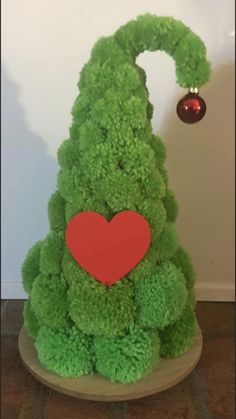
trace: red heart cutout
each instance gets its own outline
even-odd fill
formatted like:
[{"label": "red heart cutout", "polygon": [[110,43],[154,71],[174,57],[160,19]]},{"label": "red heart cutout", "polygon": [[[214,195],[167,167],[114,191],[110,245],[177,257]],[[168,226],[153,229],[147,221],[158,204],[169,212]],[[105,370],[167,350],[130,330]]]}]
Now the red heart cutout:
[{"label": "red heart cutout", "polygon": [[104,284],[111,285],[124,276],[129,272],[139,263],[146,253],[149,247],[151,239],[151,233],[149,224],[143,216],[134,211],[129,210],[120,212],[113,217],[111,221],[107,221],[101,214],[91,211],[80,212],[71,219],[66,228],[66,242],[74,259],[90,274]]}]

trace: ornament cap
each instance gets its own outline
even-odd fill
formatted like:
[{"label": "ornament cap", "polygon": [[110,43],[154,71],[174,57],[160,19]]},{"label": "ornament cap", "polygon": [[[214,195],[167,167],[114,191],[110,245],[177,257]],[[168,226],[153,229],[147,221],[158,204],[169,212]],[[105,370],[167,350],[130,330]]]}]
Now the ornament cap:
[{"label": "ornament cap", "polygon": [[198,88],[196,87],[190,87],[189,89],[189,93],[193,93],[198,94],[199,92]]}]

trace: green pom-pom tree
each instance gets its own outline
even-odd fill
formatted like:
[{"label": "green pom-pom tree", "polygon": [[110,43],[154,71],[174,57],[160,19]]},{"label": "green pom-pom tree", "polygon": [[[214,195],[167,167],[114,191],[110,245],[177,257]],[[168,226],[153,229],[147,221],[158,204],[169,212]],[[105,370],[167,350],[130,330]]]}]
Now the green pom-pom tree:
[{"label": "green pom-pom tree", "polygon": [[[210,67],[206,57],[206,49],[200,38],[181,22],[169,17],[143,15],[123,26],[112,36],[100,39],[92,50],[90,59],[80,72],[79,93],[72,108],[72,122],[69,132],[69,138],[64,141],[58,151],[58,159],[60,166],[56,191],[51,196],[48,207],[50,231],[44,240],[36,243],[28,252],[22,268],[23,284],[29,296],[24,312],[25,324],[29,334],[34,340],[39,359],[48,370],[63,376],[77,376],[97,371],[111,380],[126,383],[137,381],[153,370],[160,356],[175,357],[187,350],[195,334],[195,301],[193,289],[195,277],[191,261],[186,251],[181,247],[175,227],[178,207],[174,194],[170,188],[165,167],[166,150],[162,139],[152,132],[151,121],[153,108],[148,98],[145,73],[136,63],[135,59],[143,51],[163,50],[175,60],[177,83],[183,87],[199,87],[208,81],[210,74]],[[133,210],[143,215],[150,224],[152,236],[151,245],[143,260],[127,275],[109,287],[99,282],[91,276],[75,261],[66,245],[65,234],[66,225],[75,214],[86,210],[97,211],[109,220],[118,212],[124,210]]]}]

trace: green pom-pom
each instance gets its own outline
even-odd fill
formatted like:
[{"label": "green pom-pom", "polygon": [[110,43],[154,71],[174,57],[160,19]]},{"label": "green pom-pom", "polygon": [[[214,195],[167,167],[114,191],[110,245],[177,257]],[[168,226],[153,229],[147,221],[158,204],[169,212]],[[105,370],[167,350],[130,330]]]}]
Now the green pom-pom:
[{"label": "green pom-pom", "polygon": [[59,191],[57,191],[51,195],[48,206],[48,214],[50,226],[52,230],[63,231],[64,231],[65,227],[66,227],[65,214],[65,202],[61,195]]},{"label": "green pom-pom", "polygon": [[94,279],[86,278],[81,275],[79,279],[71,284],[69,291],[70,315],[72,319],[80,330],[86,333],[90,334],[112,336],[120,335],[124,333],[125,329],[133,323],[134,319],[134,312],[133,289],[132,284],[127,283],[127,280],[123,279],[110,287],[105,286]]},{"label": "green pom-pom", "polygon": [[122,337],[111,338],[103,337],[95,337],[94,342],[96,365],[96,370],[102,375],[108,378],[112,381],[116,381],[127,384],[141,379],[150,373],[158,362],[160,346],[159,339],[157,332],[153,330],[144,330],[138,327],[130,329],[130,333]]},{"label": "green pom-pom", "polygon": [[128,63],[119,66],[116,71],[114,75],[113,81],[115,85],[116,88],[121,89],[128,92],[137,92],[138,87],[139,88],[143,88],[143,87],[140,83],[140,77],[135,68],[132,62],[132,64]]},{"label": "green pom-pom", "polygon": [[137,281],[142,280],[150,276],[155,272],[156,264],[156,259],[154,251],[150,248],[149,249],[144,258],[137,264],[128,275],[131,280]]},{"label": "green pom-pom", "polygon": [[123,165],[122,160],[124,156],[124,150],[128,150],[127,149],[130,145],[135,143],[137,140],[134,132],[127,122],[123,121],[118,128],[115,126],[111,127],[107,133],[107,137],[106,141],[110,144],[112,145],[113,149],[117,155],[118,157],[118,167],[123,169]]},{"label": "green pom-pom", "polygon": [[133,178],[142,182],[149,177],[151,172],[155,169],[155,158],[154,153],[150,146],[142,141],[138,139],[137,141],[128,145],[123,149],[123,153],[121,159],[122,166],[124,170],[127,174]]},{"label": "green pom-pom", "polygon": [[153,250],[156,252],[156,256],[158,261],[160,262],[171,258],[175,253],[179,245],[179,241],[175,225],[172,223],[167,223],[165,228],[163,232],[161,234],[158,239],[154,239],[152,245]]},{"label": "green pom-pom", "polygon": [[105,62],[113,68],[116,69],[119,65],[123,63],[132,62],[131,58],[130,58],[124,53],[123,49],[119,47],[114,38],[115,37],[101,37],[96,43],[93,48],[91,52],[91,60],[94,62],[103,64]]},{"label": "green pom-pom", "polygon": [[36,338],[39,330],[39,324],[35,315],[31,307],[31,302],[29,298],[24,304],[23,316],[24,318],[24,325],[25,325],[27,329],[28,335],[34,339]]},{"label": "green pom-pom", "polygon": [[169,186],[169,179],[167,170],[165,166],[163,165],[159,165],[158,168],[160,174],[164,183],[166,188],[170,187]]},{"label": "green pom-pom", "polygon": [[163,199],[163,203],[167,213],[167,220],[171,222],[173,222],[176,220],[178,213],[178,205],[174,194],[171,190],[167,189],[166,192],[165,196]]},{"label": "green pom-pom", "polygon": [[187,304],[181,317],[177,322],[160,332],[161,346],[161,356],[168,358],[173,358],[181,355],[191,346],[194,337],[196,333],[197,322],[195,313],[191,306]]},{"label": "green pom-pom", "polygon": [[154,274],[135,283],[135,293],[140,323],[144,326],[151,327],[163,328],[170,324],[174,323],[180,316],[184,308],[187,297],[187,291],[185,285],[185,280],[182,272],[175,267],[171,262],[164,262]]},{"label": "green pom-pom", "polygon": [[84,178],[88,180],[92,185],[96,185],[99,180],[105,178],[111,174],[117,168],[118,162],[118,157],[111,144],[107,143],[99,144],[91,147],[88,151],[84,152],[83,159],[81,162],[81,166],[84,174]]},{"label": "green pom-pom", "polygon": [[199,87],[208,81],[210,76],[211,70],[209,63],[206,58],[206,49],[200,38],[189,30],[185,37],[184,42],[180,42],[175,50],[174,57],[176,61],[176,75],[177,81],[182,87],[197,86]]},{"label": "green pom-pom", "polygon": [[166,148],[164,143],[158,135],[151,135],[150,138],[150,144],[155,153],[156,161],[158,166],[164,163],[166,158]]},{"label": "green pom-pom", "polygon": [[159,198],[163,198],[165,194],[165,182],[160,171],[156,168],[145,178],[143,182],[144,190],[144,194],[146,194],[148,198],[158,199]]},{"label": "green pom-pom", "polygon": [[24,290],[29,294],[31,291],[33,283],[36,277],[39,275],[40,271],[39,262],[40,264],[40,255],[42,243],[42,241],[37,241],[34,245],[28,252],[25,258],[24,262],[22,266],[22,274]]},{"label": "green pom-pom", "polygon": [[103,134],[101,130],[93,121],[89,120],[88,119],[85,123],[80,126],[79,131],[79,145],[81,152],[83,152],[90,148],[92,146],[103,143],[105,139]]},{"label": "green pom-pom", "polygon": [[96,62],[92,62],[89,66],[87,65],[83,68],[79,85],[80,90],[86,89],[87,94],[88,92],[89,99],[92,103],[103,96],[108,89],[112,88],[116,90],[116,91],[121,90],[130,94],[135,91],[136,94],[137,88],[141,86],[140,83],[140,79],[139,75],[132,64],[127,63],[119,65],[115,68],[107,62],[100,63]]},{"label": "green pom-pom", "polygon": [[68,285],[69,286],[73,284],[73,283],[77,284],[79,282],[83,280],[89,280],[90,276],[76,261],[72,256],[68,248],[66,246],[65,249],[62,262],[62,267],[65,280]]},{"label": "green pom-pom", "polygon": [[134,96],[133,95],[130,99],[123,103],[123,109],[125,117],[125,120],[127,120],[132,128],[136,129],[140,129],[144,127],[146,122],[147,114],[147,103],[146,103],[138,97]]},{"label": "green pom-pom", "polygon": [[147,108],[147,117],[150,121],[151,120],[153,116],[154,108],[152,104],[148,101]]},{"label": "green pom-pom", "polygon": [[101,180],[97,183],[97,187],[94,187],[94,191],[98,198],[101,200],[105,198],[106,203],[110,209],[114,212],[121,211],[125,209],[135,210],[137,202],[141,201],[141,194],[140,189],[138,185],[133,179],[129,178],[126,174],[121,171],[115,171],[105,178]]},{"label": "green pom-pom", "polygon": [[74,121],[76,121],[76,132],[74,138],[72,135],[72,139],[76,141],[78,138],[78,129],[86,120],[90,111],[91,105],[89,101],[89,97],[86,91],[86,89],[85,88],[76,99],[72,107],[71,113],[73,117]]},{"label": "green pom-pom", "polygon": [[89,189],[86,182],[84,182],[84,178],[81,171],[78,166],[74,166],[71,170],[65,169],[59,172],[57,180],[59,190],[63,198],[68,202],[76,202],[79,204],[83,205],[83,204],[89,196],[91,191]]},{"label": "green pom-pom", "polygon": [[84,203],[84,205],[82,206],[75,202],[70,203],[66,204],[66,221],[69,222],[73,216],[74,217],[78,212],[83,211],[95,211],[104,216],[107,220],[111,218],[111,211],[107,205],[106,204],[102,204],[94,199],[88,198]]},{"label": "green pom-pom", "polygon": [[196,275],[193,267],[192,261],[190,257],[186,251],[182,246],[180,246],[172,258],[172,262],[179,268],[181,269],[185,277],[187,289],[192,290],[190,289],[194,287],[195,280]]},{"label": "green pom-pom", "polygon": [[40,270],[44,275],[51,274],[59,274],[61,270],[61,262],[63,254],[64,244],[65,243],[64,238],[64,231],[62,232],[51,231],[43,242],[41,250],[40,259]]},{"label": "green pom-pom", "polygon": [[31,293],[31,306],[34,313],[40,325],[43,325],[54,328],[64,327],[70,323],[69,316],[69,305],[67,299],[67,290],[65,282],[62,276],[49,276],[39,275],[36,279],[33,286]]},{"label": "green pom-pom", "polygon": [[147,101],[142,100],[139,96],[131,95],[123,90],[119,90],[111,88],[105,92],[104,96],[100,98],[96,101],[92,107],[91,112],[91,118],[101,129],[105,130],[109,130],[115,127],[119,129],[123,122],[128,122],[129,126],[134,129],[140,129],[144,127],[146,123],[146,113]]},{"label": "green pom-pom", "polygon": [[166,221],[166,217],[167,217],[165,208],[161,200],[155,199],[157,200],[147,199],[140,204],[138,208],[140,213],[146,218],[150,225],[152,232],[152,237],[155,237],[160,235],[160,234],[163,230],[165,226]]},{"label": "green pom-pom", "polygon": [[78,165],[79,161],[79,144],[77,139],[77,141],[70,139],[66,139],[61,145],[58,150],[57,155],[58,161],[61,167],[71,169],[74,165]]},{"label": "green pom-pom", "polygon": [[91,337],[85,335],[74,326],[72,328],[55,330],[48,327],[41,327],[38,334],[35,344],[38,354],[39,360],[44,367],[50,371],[64,377],[76,377],[91,373],[93,368],[93,358]]},{"label": "green pom-pom", "polygon": [[66,217],[66,221],[68,222],[78,213],[82,211],[95,211],[99,213],[105,217],[105,218],[110,219],[111,215],[111,212],[109,208],[106,204],[103,204],[94,199],[90,198],[89,198],[85,201],[84,201],[83,205],[78,202],[67,203],[66,206],[66,211],[65,213]]},{"label": "green pom-pom", "polygon": [[134,130],[135,136],[140,139],[142,140],[150,146],[151,146],[150,144],[152,133],[152,127],[151,123],[147,118],[145,125],[142,129],[136,130]]},{"label": "green pom-pom", "polygon": [[76,140],[77,142],[78,138],[78,128],[79,130],[78,119],[76,122],[73,118],[73,121],[69,129],[70,136],[71,140]]}]

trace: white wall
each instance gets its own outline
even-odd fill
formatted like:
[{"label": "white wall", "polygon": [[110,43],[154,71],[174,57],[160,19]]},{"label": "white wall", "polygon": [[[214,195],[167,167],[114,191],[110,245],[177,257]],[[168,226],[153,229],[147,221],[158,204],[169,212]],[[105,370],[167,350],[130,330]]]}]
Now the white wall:
[{"label": "white wall", "polygon": [[111,34],[121,25],[140,14],[148,12],[163,15],[171,15],[181,20],[201,36],[206,44],[213,69],[211,81],[200,91],[207,103],[208,109],[205,119],[197,125],[189,126],[180,122],[175,113],[176,102],[185,92],[175,84],[174,64],[166,54],[158,52],[144,54],[137,59],[147,73],[151,100],[155,107],[153,126],[167,143],[168,155],[167,161],[172,187],[176,194],[181,209],[177,224],[182,242],[192,255],[198,275],[197,290],[200,299],[218,299],[229,300],[233,298],[234,204],[233,172],[234,168],[234,97],[234,4],[233,0],[148,0],[143,1],[128,0],[66,0],[2,0],[2,175],[2,298],[23,298],[25,294],[21,288],[20,267],[27,250],[35,241],[44,237],[48,230],[47,211],[48,198],[55,188],[58,167],[55,159],[57,147],[68,134],[71,106],[77,94],[76,84],[83,64],[88,60],[91,49],[98,37]]}]

